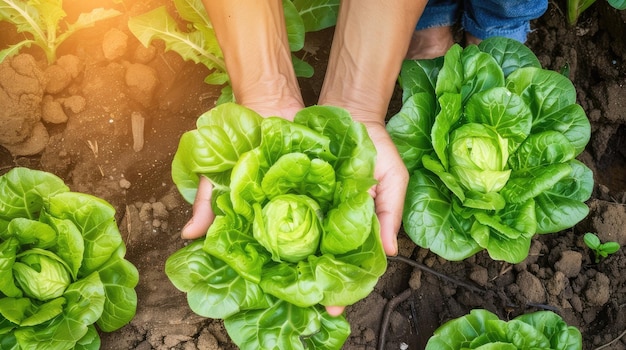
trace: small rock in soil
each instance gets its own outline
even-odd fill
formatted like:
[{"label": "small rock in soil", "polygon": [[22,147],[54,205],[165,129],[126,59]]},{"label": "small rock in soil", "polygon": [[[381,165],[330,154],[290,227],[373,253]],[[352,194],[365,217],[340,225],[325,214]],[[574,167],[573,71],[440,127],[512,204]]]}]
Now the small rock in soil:
[{"label": "small rock in soil", "polygon": [[480,286],[485,286],[488,282],[489,277],[487,268],[477,265],[476,266],[475,265],[470,273],[469,278]]},{"label": "small rock in soil", "polygon": [[68,118],[63,109],[62,105],[59,101],[55,101],[51,95],[47,95],[43,97],[42,108],[42,118],[44,122],[55,124],[61,124],[67,122]]},{"label": "small rock in soil", "polygon": [[80,58],[74,55],[63,55],[57,59],[56,64],[62,67],[70,76],[73,79],[77,78],[84,68],[84,65]]},{"label": "small rock in soil", "polygon": [[595,277],[589,280],[587,287],[585,291],[585,297],[588,303],[594,306],[602,306],[607,303],[610,297],[610,280],[604,273],[598,272]]},{"label": "small rock in soil", "polygon": [[51,94],[56,94],[64,90],[71,82],[71,76],[64,68],[57,64],[54,64],[47,67],[44,72],[45,82],[46,80],[45,88],[45,92]]},{"label": "small rock in soil", "polygon": [[563,272],[557,271],[552,278],[548,280],[546,287],[547,291],[552,295],[560,295],[569,283],[569,281]]},{"label": "small rock in soil", "polygon": [[562,253],[560,260],[555,263],[555,269],[562,272],[569,278],[573,278],[577,276],[580,272],[582,263],[582,255],[580,252],[568,250],[563,252]]},{"label": "small rock in soil", "polygon": [[74,95],[69,97],[60,99],[60,101],[64,107],[68,109],[72,112],[76,114],[81,112],[85,109],[86,105],[86,101],[84,97],[79,95]]},{"label": "small rock in soil", "polygon": [[106,33],[105,33],[102,44],[102,48],[105,58],[111,61],[115,60],[123,56],[126,52],[128,39],[128,35],[116,28],[112,28]]},{"label": "small rock in soil", "polygon": [[516,282],[520,289],[520,294],[523,298],[519,302],[543,303],[546,301],[546,297],[544,289],[541,280],[529,272],[523,270],[517,277],[517,282]]}]

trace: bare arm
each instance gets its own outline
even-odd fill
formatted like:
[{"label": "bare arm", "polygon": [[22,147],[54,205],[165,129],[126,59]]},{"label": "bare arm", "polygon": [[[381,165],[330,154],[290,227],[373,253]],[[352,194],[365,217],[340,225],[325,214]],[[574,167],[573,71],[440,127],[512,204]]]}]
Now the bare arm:
[{"label": "bare arm", "polygon": [[340,12],[330,55],[329,63],[319,100],[320,104],[340,106],[349,110],[355,119],[366,124],[369,133],[377,148],[378,158],[376,163],[375,176],[380,183],[371,191],[375,199],[377,215],[381,224],[381,236],[385,252],[389,255],[397,255],[397,245],[396,236],[401,224],[403,204],[408,180],[408,173],[394,145],[385,129],[385,117],[402,62],[406,54],[415,25],[425,6],[427,0],[344,0],[341,4]]},{"label": "bare arm", "polygon": [[[293,114],[303,107],[302,98],[291,60],[282,2],[278,0],[203,0],[225,59],[227,69],[237,102],[250,108],[265,116],[278,115],[293,120]],[[272,102],[272,108],[268,108],[268,100]]]}]

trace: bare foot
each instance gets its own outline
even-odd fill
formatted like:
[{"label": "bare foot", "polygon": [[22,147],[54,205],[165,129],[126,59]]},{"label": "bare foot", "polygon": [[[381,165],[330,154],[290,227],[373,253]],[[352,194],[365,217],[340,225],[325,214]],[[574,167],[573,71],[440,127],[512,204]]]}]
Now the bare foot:
[{"label": "bare foot", "polygon": [[474,36],[468,32],[465,32],[465,46],[471,45],[472,44],[477,45],[483,40]]},{"label": "bare foot", "polygon": [[443,56],[451,46],[455,43],[452,32],[452,28],[449,26],[445,26],[441,27],[434,27],[416,31],[412,34],[411,42],[407,54],[406,59],[429,59]]}]

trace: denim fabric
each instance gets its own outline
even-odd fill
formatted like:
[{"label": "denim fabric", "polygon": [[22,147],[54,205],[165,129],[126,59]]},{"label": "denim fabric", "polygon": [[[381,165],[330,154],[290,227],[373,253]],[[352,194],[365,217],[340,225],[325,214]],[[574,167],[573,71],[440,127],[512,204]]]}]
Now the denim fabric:
[{"label": "denim fabric", "polygon": [[484,39],[494,36],[502,36],[525,42],[530,29],[529,21],[539,17],[547,10],[548,0],[469,0],[460,1],[446,0],[429,0],[423,13],[417,25],[416,30],[439,26],[454,25],[460,17],[462,28],[479,39]]}]

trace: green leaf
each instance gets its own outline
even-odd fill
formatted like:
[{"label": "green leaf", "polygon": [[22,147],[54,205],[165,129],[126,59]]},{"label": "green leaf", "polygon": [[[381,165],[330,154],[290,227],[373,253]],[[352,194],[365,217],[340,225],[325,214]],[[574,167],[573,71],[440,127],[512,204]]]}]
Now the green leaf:
[{"label": "green leaf", "polygon": [[613,7],[618,10],[625,10],[626,8],[626,0],[608,0],[608,3]]},{"label": "green leaf", "polygon": [[422,171],[418,170],[411,175],[408,186],[403,215],[403,220],[406,232],[413,241],[420,246],[428,249],[448,260],[455,261],[464,260],[482,249],[470,235],[471,221],[465,219],[453,212],[451,194],[447,189],[437,178]]},{"label": "green leaf", "polygon": [[583,237],[584,241],[587,246],[593,250],[595,250],[599,248],[601,244],[601,242],[598,236],[592,233],[586,233]]},{"label": "green leaf", "polygon": [[49,173],[25,168],[15,168],[4,175],[0,177],[0,218],[9,221],[14,218],[19,217],[33,219],[37,218],[46,198],[60,193],[70,191],[61,178]]},{"label": "green leaf", "polygon": [[268,307],[268,299],[258,285],[243,278],[223,261],[205,253],[202,249],[203,242],[196,241],[176,252],[167,259],[165,271],[168,277],[177,288],[188,293],[187,297],[191,309],[200,316],[215,318],[225,318],[238,313],[242,310],[264,308]]},{"label": "green leaf", "polygon": [[301,308],[283,301],[277,301],[267,309],[245,311],[225,319],[224,324],[234,342],[243,350],[270,349],[305,349],[305,343],[311,343],[307,338],[319,339],[326,335],[330,337],[329,341],[323,344],[319,349],[340,349],[349,334],[349,327],[343,316],[337,317],[338,321],[328,322],[328,316],[322,316],[326,313],[318,307]]},{"label": "green leaf", "polygon": [[542,69],[534,67],[524,67],[513,72],[506,78],[506,87],[514,93],[521,96],[530,109],[533,114],[533,123],[537,120],[541,120],[547,116],[575,103],[576,101],[576,93],[575,88],[570,80],[557,72]]},{"label": "green leaf", "polygon": [[467,122],[485,124],[493,127],[500,136],[508,140],[508,148],[509,154],[513,154],[530,133],[532,125],[532,115],[528,107],[520,97],[501,87],[497,87],[471,95],[464,108],[464,116]]},{"label": "green leaf", "polygon": [[340,0],[293,0],[293,4],[301,17],[306,31],[311,32],[318,31],[335,25],[339,9]]},{"label": "green leaf", "polygon": [[175,20],[168,12],[166,8],[162,6],[143,14],[130,18],[128,24],[128,28],[143,45],[147,47],[154,40],[163,40],[167,50],[175,51],[185,60],[190,60],[196,63],[201,63],[210,69],[217,69],[226,73],[226,68],[222,56],[221,50],[213,33],[211,28],[206,28],[189,32],[184,32],[179,29]]},{"label": "green leaf", "polygon": [[286,25],[287,34],[290,51],[297,51],[303,48],[304,44],[305,36],[305,26],[303,20],[294,4],[291,0],[282,0],[283,9]]},{"label": "green leaf", "polygon": [[434,95],[438,74],[443,66],[444,58],[442,56],[437,58],[428,60],[405,60],[402,65],[399,81],[403,91],[402,96],[403,105],[411,96],[423,92],[432,95]]},{"label": "green leaf", "polygon": [[433,152],[433,148],[430,136],[431,134],[431,128],[435,117],[436,103],[432,95],[422,92],[412,96],[404,102],[400,111],[390,119],[386,126],[386,128],[390,135],[400,154],[405,165],[410,172],[421,166],[422,157],[426,154]]},{"label": "green leaf", "polygon": [[505,78],[512,72],[523,67],[532,67],[541,68],[541,64],[533,52],[525,45],[517,40],[498,36],[488,38],[482,41],[478,46],[480,50],[492,56],[501,68]]}]

